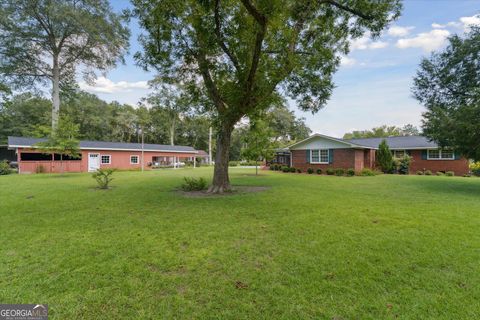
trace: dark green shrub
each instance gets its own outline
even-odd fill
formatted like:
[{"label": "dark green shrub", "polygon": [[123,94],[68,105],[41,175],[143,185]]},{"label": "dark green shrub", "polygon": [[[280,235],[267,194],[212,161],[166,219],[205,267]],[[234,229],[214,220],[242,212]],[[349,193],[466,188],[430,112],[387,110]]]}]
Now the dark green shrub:
[{"label": "dark green shrub", "polygon": [[112,175],[115,170],[110,168],[106,168],[108,169],[99,169],[91,175],[97,181],[99,189],[108,189],[109,187],[110,182],[113,180]]},{"label": "dark green shrub", "polygon": [[180,186],[183,191],[199,191],[204,190],[207,188],[208,184],[205,178],[202,177],[198,178],[188,177],[184,177],[184,181],[181,186]]},{"label": "dark green shrub", "polygon": [[308,168],[307,171],[308,174],[313,174],[314,170],[312,168]]},{"label": "dark green shrub", "polygon": [[295,173],[296,171],[297,170],[293,167],[290,167],[290,171],[291,173]]},{"label": "dark green shrub", "polygon": [[299,167],[297,170],[297,173],[302,173],[302,171]]},{"label": "dark green shrub", "polygon": [[436,173],[437,176],[443,176],[446,174],[444,172],[438,171]]},{"label": "dark green shrub", "polygon": [[0,163],[0,175],[8,175],[12,173],[12,171],[8,162],[6,160],[1,162]]},{"label": "dark green shrub", "polygon": [[384,173],[393,173],[394,169],[394,166],[393,157],[388,145],[385,139],[383,139],[379,146],[379,148],[376,154],[377,162],[379,166]]},{"label": "dark green shrub", "polygon": [[426,170],[425,169],[424,174],[430,176],[432,175],[432,171],[430,170]]},{"label": "dark green shrub", "polygon": [[269,168],[269,170],[273,171],[274,170],[274,166],[272,165],[270,165]]},{"label": "dark green shrub", "polygon": [[378,173],[368,168],[365,168],[363,169],[359,172],[360,177],[361,176],[374,176]]},{"label": "dark green shrub", "polygon": [[456,174],[452,171],[448,171],[444,174],[447,176],[453,176]]},{"label": "dark green shrub", "polygon": [[316,172],[319,176],[320,175],[322,174],[322,169],[317,169]]},{"label": "dark green shrub", "polygon": [[424,172],[420,170],[419,170],[415,173],[418,175],[424,175]]},{"label": "dark green shrub", "polygon": [[230,167],[238,166],[238,161],[230,161],[229,164]]},{"label": "dark green shrub", "polygon": [[326,170],[326,174],[329,175],[333,175],[335,174],[335,170],[332,168],[327,168]]},{"label": "dark green shrub", "polygon": [[350,168],[346,170],[346,175],[351,177],[352,176],[356,175],[355,174],[355,170],[351,168]]},{"label": "dark green shrub", "polygon": [[286,166],[284,166],[283,168],[282,166],[282,171],[285,172],[290,172],[290,168]]}]

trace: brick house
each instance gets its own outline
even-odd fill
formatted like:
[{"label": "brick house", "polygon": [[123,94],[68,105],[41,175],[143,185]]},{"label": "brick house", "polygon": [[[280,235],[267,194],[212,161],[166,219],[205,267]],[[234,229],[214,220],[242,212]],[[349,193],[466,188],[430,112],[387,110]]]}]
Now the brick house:
[{"label": "brick house", "polygon": [[335,138],[319,134],[314,134],[308,138],[292,145],[288,147],[290,154],[290,166],[302,169],[303,172],[309,168],[326,170],[328,168],[341,168],[346,169],[351,168],[357,171],[367,168],[374,169],[376,166],[376,149],[384,138],[392,151],[394,157],[400,158],[407,154],[413,158],[410,167],[410,173],[414,173],[420,170],[430,170],[434,173],[438,171],[453,171],[457,175],[463,175],[469,172],[469,161],[451,150],[445,149],[440,149],[438,145],[424,137],[420,136],[409,136],[399,137],[377,138],[353,139],[347,140]]},{"label": "brick house", "polygon": [[154,167],[178,167],[186,161],[193,161],[197,156],[201,157],[198,151],[191,147],[185,146],[132,143],[93,141],[80,141],[79,145],[80,153],[80,158],[71,159],[64,156],[61,162],[59,154],[47,153],[38,150],[37,144],[47,139],[42,139],[22,137],[8,137],[8,149],[15,151],[19,173],[29,173],[42,172],[55,173],[63,171],[66,172],[93,172],[100,168],[131,169],[150,169]]}]

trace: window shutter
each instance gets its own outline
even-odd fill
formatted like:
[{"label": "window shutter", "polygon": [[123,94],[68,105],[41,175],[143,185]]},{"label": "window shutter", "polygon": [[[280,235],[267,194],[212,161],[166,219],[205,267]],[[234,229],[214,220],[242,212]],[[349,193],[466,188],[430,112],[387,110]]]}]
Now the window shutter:
[{"label": "window shutter", "polygon": [[310,155],[311,151],[312,150],[308,149],[306,151],[306,163],[310,163]]},{"label": "window shutter", "polygon": [[461,156],[460,154],[455,152],[454,155],[454,159],[456,160],[460,160]]},{"label": "window shutter", "polygon": [[333,154],[334,150],[333,149],[329,149],[329,164],[332,164],[334,160],[333,159]]},{"label": "window shutter", "polygon": [[422,150],[421,153],[421,159],[423,160],[427,160],[427,150]]}]

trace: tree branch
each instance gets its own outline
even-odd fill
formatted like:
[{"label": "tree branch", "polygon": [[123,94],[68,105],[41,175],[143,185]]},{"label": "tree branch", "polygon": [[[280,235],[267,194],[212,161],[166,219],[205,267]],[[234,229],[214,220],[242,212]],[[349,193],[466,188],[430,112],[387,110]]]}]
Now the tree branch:
[{"label": "tree branch", "polygon": [[199,49],[196,55],[200,71],[206,87],[210,95],[213,100],[216,107],[219,112],[224,112],[226,108],[225,109],[225,104],[219,93],[217,88],[211,76],[207,61],[206,56],[203,50]]},{"label": "tree branch", "polygon": [[256,9],[249,0],[242,0],[242,2],[246,8],[248,12],[252,15],[260,26],[260,29],[257,31],[252,58],[252,60],[247,80],[245,84],[245,96],[244,107],[248,106],[252,89],[254,84],[254,79],[257,71],[260,58],[261,54],[261,50],[266,31],[267,24],[267,20],[265,16]]},{"label": "tree branch", "polygon": [[368,20],[372,20],[374,17],[370,15],[365,14],[362,12],[358,10],[339,3],[337,1],[331,0],[322,0],[321,3],[324,3],[329,4],[342,10],[346,11],[363,19]]},{"label": "tree branch", "polygon": [[238,60],[235,55],[231,52],[227,46],[224,41],[224,38],[221,32],[221,24],[219,11],[220,9],[220,0],[215,0],[215,24],[216,26],[215,31],[217,38],[217,42],[224,52],[230,59],[237,71],[240,71],[240,66]]}]

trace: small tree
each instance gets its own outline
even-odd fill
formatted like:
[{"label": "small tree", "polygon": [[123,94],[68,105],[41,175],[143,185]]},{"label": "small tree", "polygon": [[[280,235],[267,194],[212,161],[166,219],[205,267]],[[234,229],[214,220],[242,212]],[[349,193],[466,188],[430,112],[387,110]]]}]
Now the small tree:
[{"label": "small tree", "polygon": [[377,163],[381,169],[384,173],[392,173],[393,167],[393,157],[388,145],[385,139],[383,139],[379,146],[379,150],[377,152]]},{"label": "small tree", "polygon": [[99,189],[109,189],[109,185],[113,178],[111,177],[115,170],[111,168],[101,168],[103,169],[99,169],[92,174],[92,178],[93,178],[97,181]]},{"label": "small tree", "polygon": [[251,122],[250,127],[247,133],[244,137],[244,141],[245,145],[241,152],[243,159],[255,161],[256,167],[256,175],[258,175],[258,161],[264,159],[262,160],[267,160],[273,157],[274,147],[272,142],[272,138],[273,132],[267,125],[264,121],[258,119]]},{"label": "small tree", "polygon": [[78,136],[79,132],[79,125],[74,123],[68,118],[63,118],[60,122],[57,130],[52,132],[48,138],[47,141],[38,143],[37,145],[42,151],[54,154],[56,153],[60,154],[61,168],[61,172],[64,173],[63,160],[64,156],[68,156],[70,158],[80,158],[79,143],[76,137]]}]

